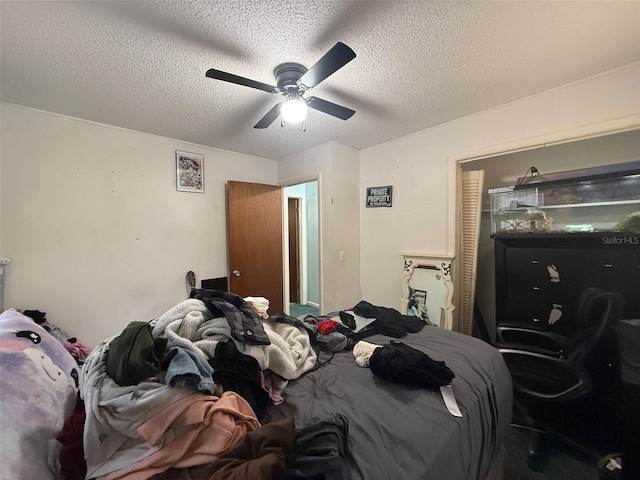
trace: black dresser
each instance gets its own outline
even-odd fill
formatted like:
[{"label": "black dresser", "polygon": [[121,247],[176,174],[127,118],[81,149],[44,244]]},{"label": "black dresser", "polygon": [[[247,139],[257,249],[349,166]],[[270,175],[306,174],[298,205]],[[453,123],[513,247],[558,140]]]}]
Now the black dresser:
[{"label": "black dresser", "polygon": [[575,331],[578,300],[583,289],[593,287],[622,292],[626,301],[625,318],[640,318],[640,233],[595,232],[591,233],[508,233],[495,235],[496,327],[509,326],[557,333],[566,337]]}]

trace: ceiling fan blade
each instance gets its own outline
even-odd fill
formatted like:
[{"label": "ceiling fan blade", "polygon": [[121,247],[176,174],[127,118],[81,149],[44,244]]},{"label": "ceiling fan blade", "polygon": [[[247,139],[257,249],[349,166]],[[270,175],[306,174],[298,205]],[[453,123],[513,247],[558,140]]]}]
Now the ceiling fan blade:
[{"label": "ceiling fan blade", "polygon": [[260,129],[264,129],[270,126],[280,114],[280,105],[283,103],[278,103],[267,112],[256,124],[253,128]]},{"label": "ceiling fan blade", "polygon": [[309,107],[327,114],[334,116],[343,120],[347,120],[356,113],[354,110],[347,108],[326,100],[316,97],[310,97],[306,100]]},{"label": "ceiling fan blade", "polygon": [[343,43],[338,42],[300,78],[297,82],[298,87],[303,90],[308,90],[314,87],[352,60],[356,55],[352,49]]},{"label": "ceiling fan blade", "polygon": [[224,81],[257,89],[265,91],[269,93],[278,93],[278,89],[274,86],[225,72],[214,69],[209,69],[206,73],[207,77]]}]

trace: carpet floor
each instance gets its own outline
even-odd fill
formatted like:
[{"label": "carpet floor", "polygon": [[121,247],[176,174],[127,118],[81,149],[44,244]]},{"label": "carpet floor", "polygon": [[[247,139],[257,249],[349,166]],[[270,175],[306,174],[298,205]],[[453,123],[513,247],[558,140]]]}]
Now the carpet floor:
[{"label": "carpet floor", "polygon": [[549,436],[543,437],[542,444],[541,459],[533,470],[528,463],[528,448],[530,431],[512,426],[508,431],[505,442],[504,480],[599,480],[597,465],[597,460],[566,444],[558,439]]},{"label": "carpet floor", "polygon": [[306,314],[318,315],[319,313],[318,308],[308,305],[303,305],[295,303],[290,303],[290,315],[297,318],[301,315]]}]

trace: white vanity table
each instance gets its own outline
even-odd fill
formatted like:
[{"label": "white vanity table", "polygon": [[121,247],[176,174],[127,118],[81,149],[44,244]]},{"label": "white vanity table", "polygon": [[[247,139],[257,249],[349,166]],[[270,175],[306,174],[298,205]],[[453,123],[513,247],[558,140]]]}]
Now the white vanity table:
[{"label": "white vanity table", "polygon": [[452,256],[439,256],[419,254],[404,254],[404,272],[402,286],[401,313],[410,316],[420,316],[426,319],[431,323],[442,328],[451,330],[453,326],[453,312],[454,308],[453,301]]}]

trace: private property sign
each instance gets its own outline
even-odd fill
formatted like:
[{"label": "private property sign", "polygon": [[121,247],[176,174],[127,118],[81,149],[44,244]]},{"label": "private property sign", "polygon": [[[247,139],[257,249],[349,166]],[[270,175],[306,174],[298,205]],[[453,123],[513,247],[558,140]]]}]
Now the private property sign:
[{"label": "private property sign", "polygon": [[392,207],[392,186],[379,186],[377,187],[367,187],[366,192],[366,207]]}]

